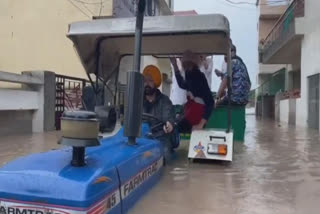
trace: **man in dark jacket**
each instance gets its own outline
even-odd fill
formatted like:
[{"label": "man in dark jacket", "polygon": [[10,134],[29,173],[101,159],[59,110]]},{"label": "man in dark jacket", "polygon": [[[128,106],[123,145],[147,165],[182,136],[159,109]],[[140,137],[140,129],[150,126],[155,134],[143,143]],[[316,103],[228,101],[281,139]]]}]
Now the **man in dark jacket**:
[{"label": "man in dark jacket", "polygon": [[[175,115],[173,106],[170,100],[166,95],[162,94],[158,88],[161,84],[161,74],[158,68],[152,65],[150,65],[145,68],[143,72],[144,78],[145,95],[144,96],[144,112],[152,115],[164,122],[163,130],[165,134],[158,139],[165,144],[165,153],[169,153],[172,149],[172,145],[174,126]],[[150,122],[151,127],[155,122]]]},{"label": "man in dark jacket", "polygon": [[180,132],[187,133],[193,130],[200,130],[204,128],[210,116],[214,106],[214,102],[212,94],[205,76],[199,69],[200,60],[200,56],[191,52],[192,51],[186,51],[183,56],[182,61],[182,66],[185,72],[185,79],[183,78],[177,65],[177,62],[175,58],[171,58],[171,62],[174,68],[177,81],[180,88],[187,90],[187,102],[185,106],[184,113],[184,118],[179,122],[178,126]]}]

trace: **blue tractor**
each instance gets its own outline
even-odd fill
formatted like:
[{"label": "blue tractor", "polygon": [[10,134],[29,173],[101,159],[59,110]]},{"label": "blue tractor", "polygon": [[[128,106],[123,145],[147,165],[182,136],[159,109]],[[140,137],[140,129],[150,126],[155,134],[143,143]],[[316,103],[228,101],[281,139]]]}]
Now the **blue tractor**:
[{"label": "blue tractor", "polygon": [[[223,15],[207,15],[176,17],[174,16],[146,17],[144,22],[145,0],[139,0],[137,18],[113,19],[106,19],[72,23],[69,27],[68,37],[73,43],[91,82],[93,90],[98,91],[98,83],[118,82],[119,70],[121,59],[126,56],[134,55],[134,63],[133,70],[128,73],[127,101],[125,107],[125,117],[123,126],[113,137],[99,137],[99,119],[95,112],[83,111],[65,112],[62,117],[62,137],[59,143],[64,146],[60,149],[19,158],[7,164],[0,169],[0,214],[85,214],[126,213],[161,177],[161,172],[165,162],[163,146],[154,136],[160,134],[155,132],[155,127],[149,127],[146,122],[157,119],[149,115],[142,115],[143,83],[143,78],[140,72],[140,56],[145,55],[151,55],[157,58],[166,58],[172,55],[179,57],[187,49],[192,50],[197,53],[212,54],[225,54],[229,49],[229,22]],[[117,94],[117,84],[114,84],[114,94]],[[91,74],[96,75],[96,81],[92,81]],[[162,121],[158,121],[161,127]]]}]

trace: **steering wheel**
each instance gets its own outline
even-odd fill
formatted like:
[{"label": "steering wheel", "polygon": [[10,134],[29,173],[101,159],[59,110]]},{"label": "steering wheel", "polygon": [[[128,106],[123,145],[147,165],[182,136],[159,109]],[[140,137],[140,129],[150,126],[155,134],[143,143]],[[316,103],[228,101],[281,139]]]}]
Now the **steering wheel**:
[{"label": "steering wheel", "polygon": [[145,121],[149,122],[153,122],[155,123],[154,125],[150,127],[152,135],[152,137],[156,137],[155,138],[165,135],[163,128],[166,124],[167,123],[154,116],[150,114],[144,113],[142,115],[142,120]]}]

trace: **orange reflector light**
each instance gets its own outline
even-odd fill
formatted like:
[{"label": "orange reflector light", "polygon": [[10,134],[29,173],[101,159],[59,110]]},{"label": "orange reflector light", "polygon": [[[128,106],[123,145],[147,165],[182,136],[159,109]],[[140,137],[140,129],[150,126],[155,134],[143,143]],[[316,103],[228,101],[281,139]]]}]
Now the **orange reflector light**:
[{"label": "orange reflector light", "polygon": [[227,145],[221,144],[219,145],[218,146],[218,154],[223,155],[227,155]]},{"label": "orange reflector light", "polygon": [[221,155],[227,155],[227,145],[223,144],[214,144],[210,143],[212,144],[208,144],[208,148],[207,150],[208,154]]},{"label": "orange reflector light", "polygon": [[104,176],[97,178],[94,183],[94,184],[98,184],[100,183],[109,182],[113,180],[108,177]]}]

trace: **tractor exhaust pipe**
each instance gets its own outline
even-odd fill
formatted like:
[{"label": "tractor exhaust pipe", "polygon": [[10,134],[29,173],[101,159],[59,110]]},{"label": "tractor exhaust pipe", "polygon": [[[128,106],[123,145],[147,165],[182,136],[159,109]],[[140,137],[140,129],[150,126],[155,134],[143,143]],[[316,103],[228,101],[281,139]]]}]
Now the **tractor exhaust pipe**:
[{"label": "tractor exhaust pipe", "polygon": [[128,138],[128,145],[136,145],[136,138],[140,136],[141,130],[141,125],[143,105],[143,98],[144,90],[143,77],[140,72],[141,56],[141,49],[142,41],[143,25],[144,15],[146,4],[146,0],[139,0],[138,7],[138,11],[136,20],[135,43],[135,47],[133,67],[133,71],[128,73],[127,92],[127,101],[125,107],[124,131],[124,135]]}]

